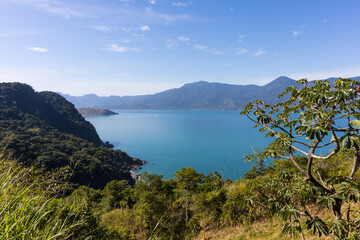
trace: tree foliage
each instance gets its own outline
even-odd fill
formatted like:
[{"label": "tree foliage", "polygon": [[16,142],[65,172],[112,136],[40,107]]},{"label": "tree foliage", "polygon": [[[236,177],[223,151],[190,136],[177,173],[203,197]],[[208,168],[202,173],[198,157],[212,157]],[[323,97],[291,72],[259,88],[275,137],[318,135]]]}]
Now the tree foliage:
[{"label": "tree foliage", "polygon": [[[332,209],[336,224],[332,224],[331,231],[344,239],[349,232],[347,227],[342,227],[343,212],[341,208],[345,202],[349,204],[358,202],[359,196],[359,190],[357,182],[353,180],[359,165],[360,135],[360,100],[359,96],[360,82],[349,79],[339,79],[333,82],[327,81],[314,81],[309,83],[305,78],[296,83],[303,85],[298,88],[294,86],[288,87],[278,98],[289,97],[276,105],[269,105],[261,100],[257,100],[253,103],[249,103],[240,114],[250,119],[261,132],[266,132],[265,136],[274,138],[273,142],[261,152],[261,157],[273,157],[289,159],[296,168],[297,172],[303,175],[312,189],[304,189],[300,186],[293,185],[291,191],[298,191],[302,195],[310,195],[315,198],[317,203]],[[341,175],[329,177],[329,170],[321,166],[323,162],[325,165],[345,151],[352,155],[352,167],[347,176]],[[294,208],[294,212],[302,210],[307,219],[307,227],[320,235],[329,233],[329,228],[325,222],[316,216],[313,216],[306,210],[306,201]],[[286,217],[287,223],[283,233],[290,234],[296,230],[302,232],[301,227],[293,225],[294,219]],[[282,199],[283,193],[268,198],[273,198],[280,202],[274,208],[284,214]],[[299,161],[298,155],[302,155],[306,160],[305,164]],[[348,219],[346,226],[354,224],[352,220]],[[325,154],[320,150],[330,148],[329,152]],[[292,204],[293,193],[289,192]],[[296,215],[295,220],[299,219],[300,215]]]}]

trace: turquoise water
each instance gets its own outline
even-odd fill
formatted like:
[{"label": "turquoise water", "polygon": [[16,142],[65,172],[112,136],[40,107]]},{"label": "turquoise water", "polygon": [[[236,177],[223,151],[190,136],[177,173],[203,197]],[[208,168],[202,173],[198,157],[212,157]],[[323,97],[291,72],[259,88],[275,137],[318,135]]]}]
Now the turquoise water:
[{"label": "turquoise water", "polygon": [[264,134],[258,132],[247,118],[239,115],[239,111],[206,111],[202,110],[178,111],[143,111],[115,110],[120,115],[89,117],[85,118],[93,124],[103,141],[109,141],[118,149],[126,152],[131,156],[144,160],[148,162],[140,172],[145,171],[164,175],[164,178],[172,178],[175,172],[185,166],[194,168],[198,171],[204,173],[217,171],[226,178],[237,179],[242,177],[252,167],[244,161],[243,155],[252,153],[251,146],[258,148],[265,147],[271,139],[264,138]]}]

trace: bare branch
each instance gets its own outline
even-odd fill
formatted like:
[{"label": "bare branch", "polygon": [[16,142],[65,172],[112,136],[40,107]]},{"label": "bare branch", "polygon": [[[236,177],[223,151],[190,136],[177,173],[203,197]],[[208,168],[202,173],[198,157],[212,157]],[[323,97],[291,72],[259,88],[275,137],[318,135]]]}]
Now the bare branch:
[{"label": "bare branch", "polygon": [[323,145],[317,146],[317,148],[320,148],[328,146],[336,142],[334,141],[332,141],[328,143]]},{"label": "bare branch", "polygon": [[354,157],[352,170],[349,176],[349,179],[352,180],[358,168],[359,162],[359,151],[355,150],[355,155]]},{"label": "bare branch", "polygon": [[287,134],[291,137],[293,137],[291,133],[290,133],[280,126],[276,124],[270,123],[271,125],[281,130]]},{"label": "bare branch", "polygon": [[291,148],[291,146],[289,146],[289,153],[290,159],[294,165],[298,168],[298,170],[304,174],[305,176],[306,174],[305,168],[304,170],[299,164],[298,164],[294,158]]},{"label": "bare branch", "polygon": [[296,143],[301,144],[309,148],[311,147],[311,146],[303,142],[298,141],[294,141],[293,139],[293,143]]},{"label": "bare branch", "polygon": [[[263,124],[256,121],[246,114],[246,115],[249,119],[255,123],[260,125],[265,128],[269,131],[273,133],[274,133],[276,138],[281,139],[282,137],[277,134],[276,131],[275,131],[267,126]],[[289,143],[289,146],[295,150],[305,155],[306,156],[309,154],[304,151],[303,151],[300,149],[294,146]]]},{"label": "bare branch", "polygon": [[309,154],[307,153],[304,151],[303,151],[300,149],[292,145],[289,145],[290,147],[299,152],[305,155],[306,156]]}]

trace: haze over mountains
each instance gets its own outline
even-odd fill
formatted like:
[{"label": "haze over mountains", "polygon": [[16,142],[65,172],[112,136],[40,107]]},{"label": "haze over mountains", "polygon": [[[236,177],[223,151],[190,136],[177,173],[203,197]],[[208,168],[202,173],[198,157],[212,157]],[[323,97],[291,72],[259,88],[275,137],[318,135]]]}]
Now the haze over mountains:
[{"label": "haze over mountains", "polygon": [[[282,75],[264,86],[252,85],[234,85],[214,82],[212,83],[202,81],[186,84],[180,88],[176,88],[150,95],[130,96],[117,96],[101,97],[94,94],[89,94],[79,97],[66,94],[62,94],[66,99],[74,104],[77,108],[90,107],[116,109],[133,109],[172,110],[200,109],[209,110],[233,110],[240,109],[248,103],[257,99],[262,99],[271,105],[279,101],[277,97],[287,86],[296,86],[296,80],[290,78]],[[334,81],[338,78],[329,78],[330,83]],[[360,81],[360,77],[353,77],[354,80]]]}]

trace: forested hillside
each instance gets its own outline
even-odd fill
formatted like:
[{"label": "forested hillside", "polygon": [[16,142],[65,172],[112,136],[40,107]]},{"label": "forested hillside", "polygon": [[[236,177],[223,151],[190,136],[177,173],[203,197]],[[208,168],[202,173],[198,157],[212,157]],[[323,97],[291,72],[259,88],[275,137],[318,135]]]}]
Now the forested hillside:
[{"label": "forested hillside", "polygon": [[141,161],[135,160],[120,150],[114,150],[104,147],[94,127],[81,116],[71,103],[61,96],[52,92],[36,92],[28,85],[17,83],[0,83],[0,147],[12,154],[12,158],[28,166],[33,166],[50,170],[57,168],[63,168],[72,183],[91,186],[95,188],[103,188],[107,182],[116,179],[125,179],[133,183],[129,170],[141,164]]}]

